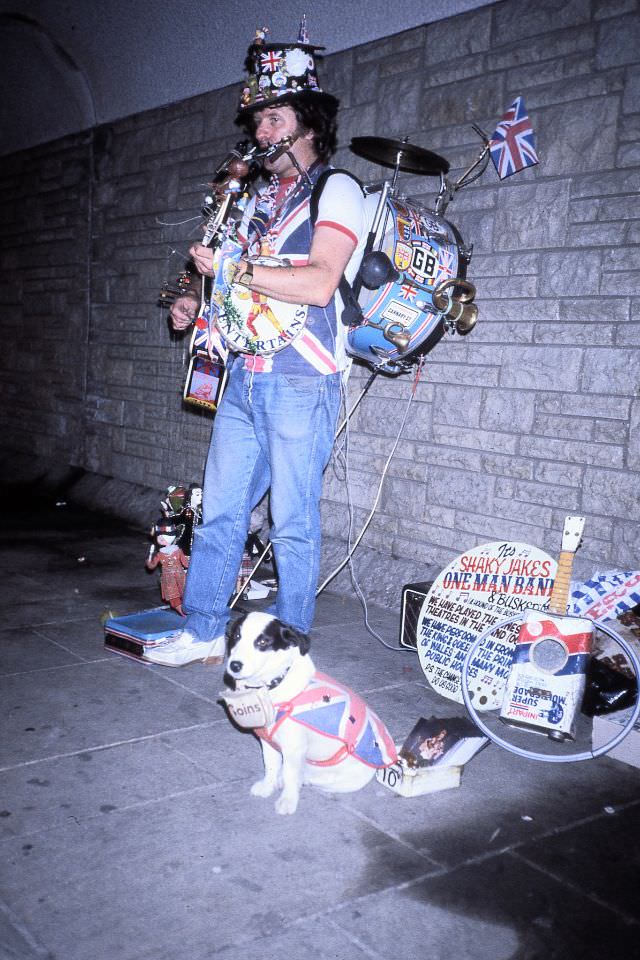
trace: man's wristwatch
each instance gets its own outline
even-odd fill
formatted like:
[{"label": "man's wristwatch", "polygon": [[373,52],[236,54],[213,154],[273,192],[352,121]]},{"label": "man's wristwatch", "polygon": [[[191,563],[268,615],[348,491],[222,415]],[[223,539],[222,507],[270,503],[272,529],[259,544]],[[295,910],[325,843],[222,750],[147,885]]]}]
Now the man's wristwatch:
[{"label": "man's wristwatch", "polygon": [[253,279],[253,262],[246,262],[245,267],[238,265],[237,271],[234,277],[234,283],[249,287]]}]

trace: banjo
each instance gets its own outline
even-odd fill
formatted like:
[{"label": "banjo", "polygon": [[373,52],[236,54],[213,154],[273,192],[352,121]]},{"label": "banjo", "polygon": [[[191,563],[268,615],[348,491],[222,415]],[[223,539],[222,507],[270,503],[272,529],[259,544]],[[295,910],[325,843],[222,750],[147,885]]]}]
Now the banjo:
[{"label": "banjo", "polygon": [[[211,318],[227,347],[234,352],[262,356],[268,356],[285,348],[303,332],[306,323],[308,306],[276,300],[251,290],[247,286],[234,282],[239,255],[233,258],[229,256],[222,259],[217,271],[211,301]],[[251,259],[251,263],[273,267],[291,266],[289,261],[269,256],[261,256]]]}]

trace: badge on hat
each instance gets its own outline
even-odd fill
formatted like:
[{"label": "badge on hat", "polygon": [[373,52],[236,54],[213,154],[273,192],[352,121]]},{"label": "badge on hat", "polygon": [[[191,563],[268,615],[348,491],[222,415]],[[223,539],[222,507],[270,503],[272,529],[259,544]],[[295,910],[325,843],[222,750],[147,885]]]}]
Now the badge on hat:
[{"label": "badge on hat", "polygon": [[259,28],[249,49],[245,65],[248,73],[241,95],[239,107],[240,114],[275,103],[282,98],[307,93],[315,95],[334,111],[337,107],[337,99],[323,92],[319,85],[315,62],[315,52],[325,48],[309,43],[306,16],[302,16],[297,41],[289,43],[266,42],[266,37],[269,32],[267,27]]}]

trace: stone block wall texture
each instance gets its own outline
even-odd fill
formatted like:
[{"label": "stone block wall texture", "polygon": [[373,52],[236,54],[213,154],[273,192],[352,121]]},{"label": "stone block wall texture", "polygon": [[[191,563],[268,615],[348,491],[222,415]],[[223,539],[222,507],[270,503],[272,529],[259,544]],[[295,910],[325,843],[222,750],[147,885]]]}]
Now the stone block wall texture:
[{"label": "stone block wall texture", "polygon": [[[490,132],[515,97],[523,94],[537,137],[540,164],[500,183],[493,168],[454,198],[447,215],[475,248],[468,275],[477,285],[480,320],[469,338],[447,337],[429,356],[416,385],[413,376],[378,378],[356,412],[327,473],[323,506],[326,573],[345,553],[348,536],[354,542],[376,501],[374,517],[353,558],[354,572],[368,598],[397,605],[401,583],[430,578],[463,549],[493,539],[525,540],[557,554],[565,514],[586,515],[585,543],[576,560],[576,574],[638,566],[640,530],[640,10],[638,0],[507,0],[325,58],[323,84],[342,98],[340,148],[335,161],[369,182],[383,180],[389,171],[351,155],[348,145],[352,136],[406,137],[449,158],[455,180],[480,151],[472,122]],[[181,404],[187,343],[171,336],[155,297],[162,281],[180,271],[191,238],[196,237],[204,186],[216,163],[239,138],[233,122],[238,84],[0,160],[3,364],[3,449],[57,466],[70,465],[136,486],[161,490],[171,480],[200,480],[211,419]],[[401,175],[401,190],[432,206],[438,184],[434,178]],[[355,365],[348,394],[353,403],[369,373]],[[333,584],[351,590],[346,571]]]}]

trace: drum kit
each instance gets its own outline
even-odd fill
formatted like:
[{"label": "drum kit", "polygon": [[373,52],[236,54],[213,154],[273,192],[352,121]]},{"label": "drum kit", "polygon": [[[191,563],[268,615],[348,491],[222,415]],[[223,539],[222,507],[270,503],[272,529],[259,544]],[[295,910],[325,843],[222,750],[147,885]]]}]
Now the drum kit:
[{"label": "drum kit", "polygon": [[[355,323],[349,317],[348,352],[377,371],[394,375],[404,372],[438,343],[446,332],[469,333],[477,321],[478,310],[474,302],[475,286],[465,278],[473,247],[465,244],[457,228],[443,216],[449,201],[460,188],[480,176],[486,167],[489,155],[487,138],[479,128],[475,128],[485,143],[480,155],[455,183],[448,182],[449,162],[441,156],[404,139],[397,140],[370,136],[352,138],[351,149],[356,155],[392,170],[392,179],[365,188],[366,204],[372,208],[371,227],[361,265],[353,285],[360,310]],[[440,186],[433,209],[398,192],[399,172],[440,178]]]}]

